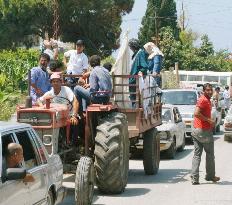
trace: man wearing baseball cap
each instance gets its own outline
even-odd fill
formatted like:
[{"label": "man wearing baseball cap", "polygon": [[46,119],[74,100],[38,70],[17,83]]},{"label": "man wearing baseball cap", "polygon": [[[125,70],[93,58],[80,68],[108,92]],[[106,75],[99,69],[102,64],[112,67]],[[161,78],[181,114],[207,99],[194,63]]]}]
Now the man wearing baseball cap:
[{"label": "man wearing baseball cap", "polygon": [[70,107],[70,120],[72,125],[77,125],[78,123],[79,116],[78,113],[79,107],[79,103],[74,94],[70,88],[66,86],[62,86],[62,82],[61,77],[59,73],[53,73],[50,78],[52,89],[44,94],[43,96],[38,99],[38,104],[42,107],[44,102],[45,104],[46,99],[51,99],[51,103],[65,104]]},{"label": "man wearing baseball cap", "polygon": [[67,64],[67,73],[70,74],[77,75],[81,75],[85,72],[87,71],[88,67],[88,58],[83,52],[85,47],[84,45],[84,41],[82,40],[78,40],[76,43],[76,50],[70,50],[64,53],[64,59],[65,65],[69,57],[69,61]]}]

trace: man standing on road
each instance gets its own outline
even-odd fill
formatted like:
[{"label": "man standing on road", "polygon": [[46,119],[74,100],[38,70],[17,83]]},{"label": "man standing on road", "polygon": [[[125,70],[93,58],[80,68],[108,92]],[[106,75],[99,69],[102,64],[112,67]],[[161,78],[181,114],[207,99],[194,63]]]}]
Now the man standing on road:
[{"label": "man standing on road", "polygon": [[225,108],[226,113],[229,109],[231,105],[231,101],[230,97],[229,86],[226,86],[224,91],[223,94],[224,101],[225,107]]},{"label": "man standing on road", "polygon": [[207,181],[211,181],[216,182],[220,180],[220,178],[215,176],[215,166],[214,147],[214,143],[213,132],[212,130],[214,126],[214,122],[211,117],[211,109],[212,109],[210,100],[213,94],[213,89],[211,84],[207,83],[203,86],[203,94],[199,99],[197,103],[196,108],[194,115],[194,128],[192,133],[194,146],[194,154],[192,164],[192,172],[191,174],[192,184],[195,185],[199,184],[199,168],[201,160],[201,156],[204,148],[206,155],[206,173],[205,180]]},{"label": "man standing on road", "polygon": [[47,71],[47,67],[50,60],[50,58],[48,54],[43,53],[40,55],[39,62],[39,66],[31,69],[31,87],[32,87],[31,91],[31,95],[33,104],[35,104],[38,98],[42,96],[45,93],[50,90],[51,87],[49,79],[49,75]]}]

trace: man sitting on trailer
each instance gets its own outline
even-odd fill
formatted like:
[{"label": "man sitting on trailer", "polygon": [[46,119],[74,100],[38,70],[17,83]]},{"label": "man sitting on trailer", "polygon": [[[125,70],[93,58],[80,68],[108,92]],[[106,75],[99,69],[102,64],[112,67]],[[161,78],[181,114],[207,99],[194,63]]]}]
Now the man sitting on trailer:
[{"label": "man sitting on trailer", "polygon": [[95,55],[90,58],[90,64],[93,69],[90,74],[89,81],[89,88],[87,88],[80,86],[76,86],[74,90],[74,92],[80,104],[80,111],[82,111],[86,109],[82,107],[82,99],[86,100],[87,105],[90,104],[90,101],[94,103],[101,104],[105,104],[109,102],[112,91],[112,86],[111,77],[109,72],[110,71],[105,68],[101,66],[101,59],[99,56]]}]

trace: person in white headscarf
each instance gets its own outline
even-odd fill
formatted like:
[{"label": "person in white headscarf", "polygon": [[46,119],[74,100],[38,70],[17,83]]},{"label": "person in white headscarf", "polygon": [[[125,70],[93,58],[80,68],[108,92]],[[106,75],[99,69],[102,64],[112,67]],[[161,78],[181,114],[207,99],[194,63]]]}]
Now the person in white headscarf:
[{"label": "person in white headscarf", "polygon": [[164,56],[164,55],[160,49],[152,42],[149,42],[144,45],[144,48],[149,55],[148,57],[149,63],[149,69],[152,73],[154,78],[155,79],[158,86],[160,87],[161,85],[161,79],[160,72],[162,68],[162,64]]}]

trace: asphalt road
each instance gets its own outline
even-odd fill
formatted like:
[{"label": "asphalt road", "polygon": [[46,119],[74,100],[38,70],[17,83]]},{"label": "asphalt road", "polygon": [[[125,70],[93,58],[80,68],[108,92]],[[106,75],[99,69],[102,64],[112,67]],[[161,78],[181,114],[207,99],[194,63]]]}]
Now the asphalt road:
[{"label": "asphalt road", "polygon": [[[191,186],[190,175],[191,164],[193,153],[193,145],[187,145],[185,151],[177,154],[175,160],[166,160],[163,156],[160,165],[159,173],[155,176],[148,176],[144,175],[142,160],[130,160],[130,167],[128,184],[124,193],[120,195],[112,196],[105,196],[100,194],[96,188],[95,191],[95,195],[93,204],[98,205],[126,205],[130,204],[137,205],[202,205],[232,205],[232,143],[225,142],[223,139],[223,131],[219,134],[214,136],[215,140],[216,175],[221,177],[221,181],[218,183],[212,183],[204,180],[205,172],[205,153],[203,156],[200,171],[200,185]],[[74,196],[74,176],[66,175],[64,185],[69,187],[68,195],[63,202],[62,205],[75,205]]]}]

